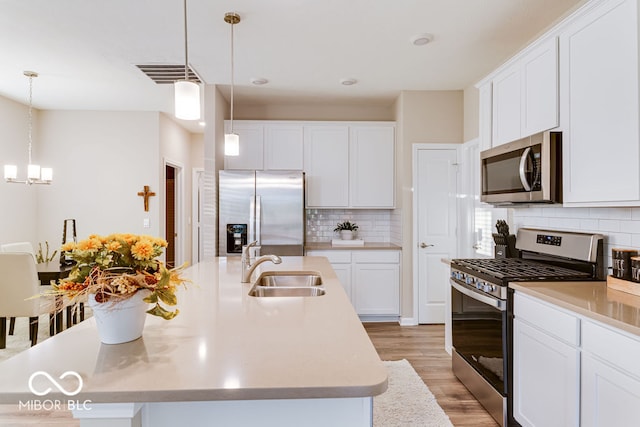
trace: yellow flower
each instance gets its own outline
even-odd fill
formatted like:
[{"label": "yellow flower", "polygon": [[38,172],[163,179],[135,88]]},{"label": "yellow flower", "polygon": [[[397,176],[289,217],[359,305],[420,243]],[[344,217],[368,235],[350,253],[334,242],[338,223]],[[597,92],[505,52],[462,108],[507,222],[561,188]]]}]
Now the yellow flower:
[{"label": "yellow flower", "polygon": [[108,251],[115,252],[119,250],[122,246],[121,243],[115,240],[114,240],[107,242],[105,245]]},{"label": "yellow flower", "polygon": [[78,243],[77,248],[78,249],[84,251],[88,251],[95,250],[99,249],[102,245],[102,244],[99,238],[94,237],[82,241]]},{"label": "yellow flower", "polygon": [[76,250],[76,243],[72,241],[70,242],[68,242],[62,245],[61,250],[66,252],[73,251],[75,248]]},{"label": "yellow flower", "polygon": [[131,250],[133,257],[139,260],[150,260],[154,258],[154,252],[153,243],[149,240],[142,239],[132,245]]}]

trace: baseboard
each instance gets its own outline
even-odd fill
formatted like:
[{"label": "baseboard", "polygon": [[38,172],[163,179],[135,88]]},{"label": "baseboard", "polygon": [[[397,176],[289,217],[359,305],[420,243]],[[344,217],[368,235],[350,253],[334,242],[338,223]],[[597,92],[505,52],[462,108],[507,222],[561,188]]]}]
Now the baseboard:
[{"label": "baseboard", "polygon": [[416,318],[411,317],[409,318],[405,317],[401,317],[399,322],[401,326],[417,326],[418,324],[418,322]]},{"label": "baseboard", "polygon": [[385,323],[392,322],[398,322],[399,324],[399,317],[397,316],[379,316],[363,315],[359,315],[361,322],[366,323],[374,323],[379,322],[377,323],[387,322]]}]

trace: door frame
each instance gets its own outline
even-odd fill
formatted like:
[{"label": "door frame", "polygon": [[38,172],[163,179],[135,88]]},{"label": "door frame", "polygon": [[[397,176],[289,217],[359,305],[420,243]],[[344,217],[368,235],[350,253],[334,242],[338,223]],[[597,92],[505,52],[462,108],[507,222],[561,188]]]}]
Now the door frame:
[{"label": "door frame", "polygon": [[[201,176],[204,181],[205,168],[192,168],[192,198],[191,221],[190,221],[192,228],[192,254],[191,265],[196,264],[197,259],[199,263],[200,248],[203,242],[199,242],[198,237],[202,237],[201,227],[202,217],[198,223],[197,218],[203,201],[200,198],[199,177]],[[200,230],[200,235],[198,234]]]},{"label": "door frame", "polygon": [[[413,299],[413,316],[415,324],[419,324],[419,298],[418,255],[419,237],[417,233],[418,229],[418,196],[419,192],[418,171],[418,151],[432,149],[432,150],[453,149],[456,153],[456,164],[460,164],[462,144],[444,143],[417,143],[412,145],[412,187],[413,191],[412,202],[412,255]],[[458,173],[458,178],[456,181],[456,195],[460,194],[460,181]],[[460,203],[457,199],[457,211],[459,217],[460,209]],[[456,252],[458,248],[458,239],[456,236]],[[457,225],[460,218],[456,218]]]},{"label": "door frame", "polygon": [[164,196],[163,211],[163,216],[164,220],[163,229],[166,230],[166,209],[167,205],[166,184],[166,167],[169,166],[175,169],[175,230],[177,237],[174,241],[175,247],[174,261],[176,266],[184,264],[184,246],[185,242],[184,229],[184,167],[182,163],[173,160],[166,157],[163,160],[163,192]]}]

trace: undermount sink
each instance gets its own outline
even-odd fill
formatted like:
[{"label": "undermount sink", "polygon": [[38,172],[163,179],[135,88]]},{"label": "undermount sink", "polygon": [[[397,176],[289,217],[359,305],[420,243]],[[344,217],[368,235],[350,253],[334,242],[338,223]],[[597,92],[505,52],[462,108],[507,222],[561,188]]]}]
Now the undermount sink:
[{"label": "undermount sink", "polygon": [[325,289],[318,287],[282,287],[266,286],[254,285],[254,286],[249,293],[250,296],[257,297],[315,297],[325,295]]},{"label": "undermount sink", "polygon": [[319,286],[323,283],[319,273],[312,271],[269,271],[261,274],[258,278],[249,292],[249,296],[258,297],[315,297],[325,295],[325,289]]},{"label": "undermount sink", "polygon": [[269,271],[261,274],[256,281],[254,285],[269,287],[310,287],[322,285],[322,278],[318,272],[308,271]]}]

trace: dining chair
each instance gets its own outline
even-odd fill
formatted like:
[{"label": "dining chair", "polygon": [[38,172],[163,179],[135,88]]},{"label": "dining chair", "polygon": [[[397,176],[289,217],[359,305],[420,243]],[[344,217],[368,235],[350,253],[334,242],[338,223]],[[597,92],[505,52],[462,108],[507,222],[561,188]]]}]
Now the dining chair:
[{"label": "dining chair", "polygon": [[[0,245],[0,252],[23,252],[30,253],[36,261],[36,254],[33,245],[29,242],[16,242],[8,243]],[[9,335],[13,335],[15,326],[15,317],[10,317]]]},{"label": "dining chair", "polygon": [[38,329],[38,320],[40,315],[58,310],[56,297],[46,297],[32,298],[48,288],[40,285],[34,258],[27,252],[0,252],[0,292],[2,296],[0,300],[0,349],[5,348],[7,332],[6,321],[8,317],[29,317],[29,337],[32,346],[37,343]]}]

